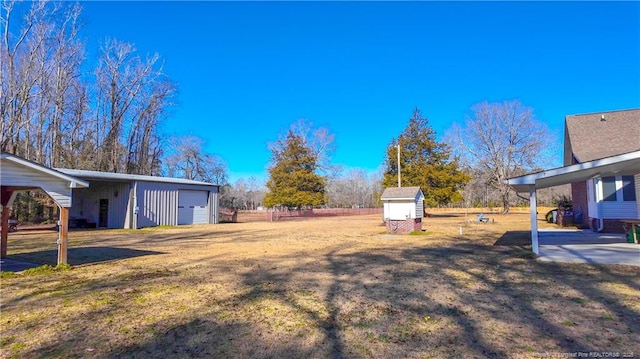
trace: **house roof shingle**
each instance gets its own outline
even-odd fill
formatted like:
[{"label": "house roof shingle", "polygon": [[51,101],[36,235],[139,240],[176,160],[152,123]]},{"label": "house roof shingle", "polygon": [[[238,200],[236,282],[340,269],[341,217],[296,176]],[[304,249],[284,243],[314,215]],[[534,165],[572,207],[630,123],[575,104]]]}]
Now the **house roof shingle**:
[{"label": "house roof shingle", "polygon": [[420,191],[421,192],[420,187],[389,187],[384,190],[380,200],[388,200],[395,199],[393,200],[407,199],[414,200]]},{"label": "house roof shingle", "polygon": [[574,115],[565,116],[565,133],[564,166],[574,164],[573,157],[575,157],[580,163],[640,150],[640,109],[625,110]]}]

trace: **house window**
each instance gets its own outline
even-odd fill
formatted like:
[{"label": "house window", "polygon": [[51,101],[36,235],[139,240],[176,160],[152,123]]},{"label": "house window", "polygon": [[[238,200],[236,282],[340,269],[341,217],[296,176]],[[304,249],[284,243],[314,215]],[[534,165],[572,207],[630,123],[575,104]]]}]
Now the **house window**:
[{"label": "house window", "polygon": [[602,180],[603,197],[603,201],[617,201],[616,192],[616,178],[614,177],[603,177]]},{"label": "house window", "polygon": [[623,201],[636,201],[636,197],[634,177],[632,176],[623,176],[621,177],[622,183],[622,187]]}]

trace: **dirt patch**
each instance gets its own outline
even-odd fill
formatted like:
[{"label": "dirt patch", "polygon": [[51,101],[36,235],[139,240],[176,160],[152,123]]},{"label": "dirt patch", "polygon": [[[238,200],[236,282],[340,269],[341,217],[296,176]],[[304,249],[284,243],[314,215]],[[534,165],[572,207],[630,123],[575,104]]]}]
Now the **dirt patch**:
[{"label": "dirt patch", "polygon": [[[544,263],[531,258],[522,235],[494,246],[509,232],[526,232],[529,227],[529,214],[491,215],[496,223],[480,224],[468,222],[472,215],[449,213],[424,219],[425,235],[387,237],[378,215],[276,223],[258,222],[135,230],[76,231],[70,234],[70,248],[89,248],[81,264],[68,271],[39,276],[20,276],[2,280],[0,340],[3,357],[234,357],[238,358],[325,357],[385,358],[464,357],[539,357],[543,353],[611,352],[639,354],[640,310],[640,267]],[[9,236],[9,255],[36,257],[45,262],[55,245],[55,233],[44,232]],[[110,248],[121,249],[115,256],[107,256]]]}]

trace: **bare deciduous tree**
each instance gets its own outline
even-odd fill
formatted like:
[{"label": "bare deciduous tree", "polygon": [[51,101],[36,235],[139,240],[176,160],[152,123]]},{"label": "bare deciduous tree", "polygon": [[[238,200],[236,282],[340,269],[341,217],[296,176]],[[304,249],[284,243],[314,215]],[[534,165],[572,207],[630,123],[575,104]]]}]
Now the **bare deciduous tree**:
[{"label": "bare deciduous tree", "polygon": [[504,212],[508,212],[510,207],[510,187],[504,183],[506,179],[545,167],[549,160],[548,152],[555,145],[553,136],[544,124],[536,120],[530,107],[523,106],[519,101],[506,101],[501,103],[491,103],[483,102],[472,107],[473,114],[467,118],[463,127],[454,126],[452,135],[448,136],[455,142],[456,154],[476,173],[486,177],[481,180],[475,179],[478,183],[487,185],[498,192],[501,200]]},{"label": "bare deciduous tree", "polygon": [[364,208],[372,208],[378,205],[378,197],[381,192],[381,176],[377,174],[368,175],[365,171],[358,169],[351,169],[328,180],[327,187],[327,205],[331,207],[351,208],[355,207]]},{"label": "bare deciduous tree", "polygon": [[159,54],[143,59],[136,55],[134,45],[109,38],[104,44],[96,75],[96,85],[97,103],[95,115],[97,119],[96,136],[102,150],[97,162],[100,170],[106,171],[148,174],[159,171],[158,167],[161,153],[157,131],[157,125],[174,91],[174,87],[166,78],[159,63]]},{"label": "bare deciduous tree", "polygon": [[168,144],[168,152],[164,160],[165,171],[168,176],[203,181],[223,185],[227,183],[227,170],[226,163],[219,157],[204,151],[204,140],[194,135],[187,136],[175,136],[169,139]]},{"label": "bare deciduous tree", "polygon": [[335,174],[338,170],[338,168],[330,163],[333,154],[336,148],[334,143],[335,135],[329,132],[328,128],[322,127],[315,128],[312,122],[304,118],[303,119],[299,119],[290,126],[290,130],[295,134],[301,137],[304,141],[307,147],[311,149],[316,159],[318,169],[322,174],[330,176]]}]

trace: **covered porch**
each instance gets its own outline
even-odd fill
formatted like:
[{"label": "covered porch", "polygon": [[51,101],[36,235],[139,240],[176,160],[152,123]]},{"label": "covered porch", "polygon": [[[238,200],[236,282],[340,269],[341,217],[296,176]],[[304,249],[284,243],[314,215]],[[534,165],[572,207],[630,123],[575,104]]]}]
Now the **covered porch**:
[{"label": "covered porch", "polygon": [[539,248],[538,259],[542,261],[573,263],[606,264],[619,264],[640,266],[640,245],[627,242],[626,235],[617,233],[600,233],[587,229],[570,229],[544,228],[539,231]]},{"label": "covered porch", "polygon": [[635,175],[640,173],[640,151],[636,151],[627,153],[596,160],[548,170],[508,179],[506,182],[517,192],[529,194],[531,230],[532,251],[540,256],[540,235],[537,222],[537,190],[571,183],[585,181],[596,178],[612,176],[627,175]]},{"label": "covered porch", "polygon": [[59,233],[57,243],[57,264],[67,264],[68,221],[69,217],[69,208],[72,203],[72,188],[85,188],[89,186],[88,182],[83,181],[12,154],[2,153],[0,157],[0,204],[2,208],[0,238],[0,257],[7,257],[10,208],[14,201],[17,193],[21,191],[35,190],[40,189],[50,196],[57,205],[60,211],[60,215],[58,228]]}]

